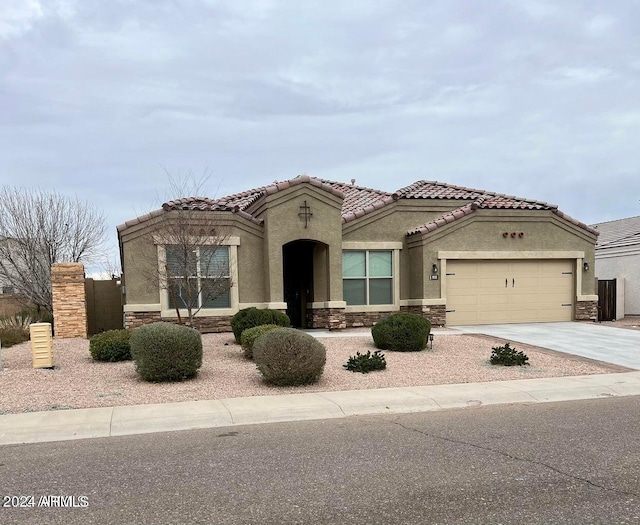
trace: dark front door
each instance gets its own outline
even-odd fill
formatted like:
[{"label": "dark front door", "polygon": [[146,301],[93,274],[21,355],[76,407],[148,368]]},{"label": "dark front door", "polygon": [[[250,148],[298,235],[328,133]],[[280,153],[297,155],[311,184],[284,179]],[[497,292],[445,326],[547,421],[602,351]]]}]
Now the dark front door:
[{"label": "dark front door", "polygon": [[283,246],[283,265],[284,299],[287,304],[287,314],[291,321],[292,326],[306,328],[307,324],[306,317],[307,303],[313,301],[313,252],[315,243],[311,241],[294,241]]},{"label": "dark front door", "polygon": [[616,319],[616,279],[611,280],[598,280],[598,295],[599,299],[598,304],[599,321],[612,321]]}]

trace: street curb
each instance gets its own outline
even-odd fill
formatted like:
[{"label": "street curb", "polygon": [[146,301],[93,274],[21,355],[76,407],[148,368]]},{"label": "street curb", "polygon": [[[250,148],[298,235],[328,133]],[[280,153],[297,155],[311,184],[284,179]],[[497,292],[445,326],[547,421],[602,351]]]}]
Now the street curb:
[{"label": "street curb", "polygon": [[9,445],[187,430],[226,427],[241,425],[340,418],[352,416],[420,412],[516,403],[538,403],[640,395],[640,371],[632,372],[459,384],[429,385],[425,386],[275,395],[174,403],[124,406],[12,414],[0,416],[0,445]]}]

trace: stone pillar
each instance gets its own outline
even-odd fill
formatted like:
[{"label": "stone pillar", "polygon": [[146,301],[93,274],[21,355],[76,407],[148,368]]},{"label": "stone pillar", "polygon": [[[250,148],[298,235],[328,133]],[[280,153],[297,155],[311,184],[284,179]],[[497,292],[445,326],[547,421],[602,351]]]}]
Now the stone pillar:
[{"label": "stone pillar", "polygon": [[87,323],[84,266],[79,263],[57,263],[52,266],[51,275],[55,338],[62,338],[87,337]]},{"label": "stone pillar", "polygon": [[575,320],[579,321],[590,320],[598,320],[598,301],[577,301],[575,311]]}]

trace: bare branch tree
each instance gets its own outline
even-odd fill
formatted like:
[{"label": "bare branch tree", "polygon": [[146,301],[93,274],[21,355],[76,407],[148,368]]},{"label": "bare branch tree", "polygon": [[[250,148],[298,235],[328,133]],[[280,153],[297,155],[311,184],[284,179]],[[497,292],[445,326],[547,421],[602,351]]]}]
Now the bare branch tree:
[{"label": "bare branch tree", "polygon": [[[167,213],[154,229],[149,232],[154,244],[160,246],[164,257],[157,258],[157,252],[150,252],[152,258],[143,262],[149,270],[142,272],[151,286],[157,286],[168,295],[169,306],[175,310],[179,323],[194,326],[195,317],[202,308],[226,307],[232,285],[229,248],[227,242],[229,235],[228,229],[215,212],[217,208],[213,200],[206,197],[197,197],[210,177],[205,174],[198,178],[191,173],[185,176],[174,177],[165,170],[169,181],[168,200],[162,206]],[[155,271],[149,271],[150,267],[155,267]]]},{"label": "bare branch tree", "polygon": [[93,208],[86,202],[51,191],[3,186],[0,190],[0,281],[12,287],[19,298],[26,302],[52,311],[51,265],[61,262],[81,262],[89,265],[99,257],[104,246],[106,232],[104,215]]}]

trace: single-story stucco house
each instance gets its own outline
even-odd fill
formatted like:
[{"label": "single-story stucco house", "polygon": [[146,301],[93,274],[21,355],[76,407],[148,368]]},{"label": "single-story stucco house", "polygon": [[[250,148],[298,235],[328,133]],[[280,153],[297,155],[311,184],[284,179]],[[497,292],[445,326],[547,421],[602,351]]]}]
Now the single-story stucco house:
[{"label": "single-story stucco house", "polygon": [[640,315],[640,216],[636,216],[592,225],[595,230],[600,233],[595,252],[595,266],[596,274],[601,290],[601,306],[609,310],[606,320],[613,319],[620,319],[627,315]]},{"label": "single-story stucco house", "polygon": [[135,261],[144,255],[164,259],[167,250],[150,234],[182,209],[213,215],[230,230],[225,255],[229,263],[229,278],[233,284],[228,294],[198,311],[197,324],[202,331],[227,331],[232,314],[251,305],[287,311],[295,326],[331,329],[371,325],[393,311],[419,312],[437,325],[451,325],[586,320],[597,316],[597,299],[593,266],[597,231],[559,211],[556,205],[432,181],[419,181],[391,193],[351,184],[303,176],[217,199],[187,198],[165,203],[161,209],[118,226],[125,292],[125,323],[128,328],[152,321],[177,319],[166,290],[158,285],[150,286]]}]

